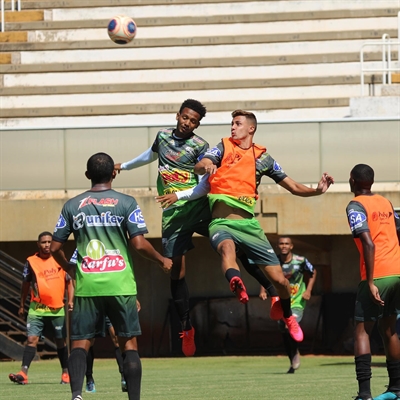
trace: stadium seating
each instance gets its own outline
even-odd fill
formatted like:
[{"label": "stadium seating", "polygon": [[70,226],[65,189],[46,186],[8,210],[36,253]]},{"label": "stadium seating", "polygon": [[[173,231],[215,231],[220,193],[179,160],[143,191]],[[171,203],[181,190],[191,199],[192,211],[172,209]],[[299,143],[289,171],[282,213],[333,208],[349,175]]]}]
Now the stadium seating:
[{"label": "stadium seating", "polygon": [[[22,1],[22,12],[6,12],[6,32],[0,34],[1,68],[0,92],[2,96],[1,115],[4,126],[11,126],[21,119],[32,126],[39,117],[41,126],[47,118],[62,117],[94,118],[101,115],[117,116],[133,114],[141,115],[144,123],[155,115],[174,112],[183,99],[193,97],[205,102],[209,111],[208,121],[224,112],[237,108],[267,111],[270,118],[324,117],[343,117],[348,115],[350,98],[360,95],[360,77],[359,52],[364,40],[380,39],[384,33],[397,38],[398,1],[364,2],[277,1],[145,0],[134,2],[122,0],[110,2],[102,0],[80,1],[74,0],[44,1]],[[137,36],[129,46],[119,46],[109,40],[105,29],[108,19],[117,14],[126,14],[134,17],[139,27]],[[364,56],[369,69],[378,69],[382,58],[380,45],[367,48]],[[378,94],[382,74],[366,75],[366,83],[375,82]],[[395,47],[392,58],[398,59]]]}]

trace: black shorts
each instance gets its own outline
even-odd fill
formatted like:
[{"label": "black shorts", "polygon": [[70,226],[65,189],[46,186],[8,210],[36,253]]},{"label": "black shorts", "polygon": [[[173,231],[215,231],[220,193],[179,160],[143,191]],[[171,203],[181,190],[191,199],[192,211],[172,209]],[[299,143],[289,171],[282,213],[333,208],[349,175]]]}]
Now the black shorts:
[{"label": "black shorts", "polygon": [[74,308],[71,318],[71,340],[91,339],[98,335],[105,336],[105,330],[106,326],[105,321],[107,315],[114,328],[116,335],[122,337],[131,337],[141,335],[141,331],[136,302],[136,296],[132,295],[128,296],[111,296],[89,297],[74,297]]}]

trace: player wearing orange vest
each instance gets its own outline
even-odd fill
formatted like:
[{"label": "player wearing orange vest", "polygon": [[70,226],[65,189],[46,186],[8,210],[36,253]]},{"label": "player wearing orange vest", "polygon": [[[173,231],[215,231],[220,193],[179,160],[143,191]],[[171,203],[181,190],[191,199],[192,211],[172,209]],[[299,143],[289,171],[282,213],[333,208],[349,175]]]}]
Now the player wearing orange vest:
[{"label": "player wearing orange vest", "polygon": [[371,375],[371,354],[369,337],[376,321],[378,321],[378,328],[384,344],[389,381],[388,388],[386,392],[373,399],[378,400],[400,399],[400,343],[396,330],[396,318],[400,308],[400,220],[389,201],[380,195],[371,192],[371,187],[374,182],[374,171],[369,165],[359,164],[352,169],[349,180],[351,191],[356,196],[349,204],[346,210],[351,231],[360,254],[360,269],[361,281],[358,286],[355,309],[355,341],[354,345],[356,373],[359,387],[359,391],[356,400],[372,400],[370,384]]},{"label": "player wearing orange vest", "polygon": [[239,267],[236,261],[236,248],[240,249],[246,255],[249,260],[260,268],[274,286],[281,300],[284,320],[292,337],[297,341],[303,340],[303,334],[300,327],[291,313],[290,302],[290,286],[288,281],[284,276],[278,259],[254,214],[255,203],[258,197],[257,192],[262,176],[266,175],[294,195],[305,197],[315,196],[323,194],[333,182],[333,178],[327,174],[323,174],[322,178],[315,189],[307,187],[293,180],[285,174],[277,162],[267,153],[265,148],[253,143],[253,138],[257,128],[257,120],[253,113],[241,110],[237,110],[232,113],[231,137],[223,139],[217,146],[209,150],[195,168],[197,174],[209,173],[210,192],[209,199],[213,219],[209,227],[210,240],[213,247],[222,257],[222,270],[230,284],[231,291],[235,292],[242,304],[248,301],[248,296],[240,275]]},{"label": "player wearing orange vest", "polygon": [[68,353],[65,340],[66,336],[65,314],[64,307],[65,290],[67,285],[68,291],[68,297],[72,302],[73,292],[73,287],[69,278],[50,254],[50,246],[52,239],[52,234],[49,232],[42,232],[38,237],[38,244],[39,252],[27,259],[24,269],[21,293],[20,307],[18,313],[22,318],[24,314],[24,305],[30,290],[30,304],[27,321],[27,344],[24,350],[22,362],[21,371],[16,374],[10,374],[9,379],[14,382],[20,384],[28,384],[28,370],[32,361],[36,354],[36,350],[39,339],[47,327],[53,328],[58,355],[62,369],[61,384],[69,384],[69,377],[67,365]]}]

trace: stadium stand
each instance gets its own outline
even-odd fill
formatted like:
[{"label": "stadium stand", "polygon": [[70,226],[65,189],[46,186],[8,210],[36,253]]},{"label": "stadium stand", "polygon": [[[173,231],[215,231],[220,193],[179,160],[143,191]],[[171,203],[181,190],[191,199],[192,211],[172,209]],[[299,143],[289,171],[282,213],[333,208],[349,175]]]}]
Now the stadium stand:
[{"label": "stadium stand", "polygon": [[[6,31],[0,34],[1,63],[0,92],[2,96],[1,117],[3,126],[16,126],[21,119],[30,125],[39,119],[41,124],[55,117],[77,117],[92,118],[97,116],[139,114],[144,122],[151,119],[153,114],[173,113],[184,98],[193,97],[205,102],[209,111],[208,117],[237,108],[245,108],[260,111],[268,110],[270,118],[317,117],[343,117],[348,115],[350,98],[360,95],[360,49],[364,40],[379,39],[385,34],[397,38],[399,2],[391,0],[342,2],[298,1],[281,1],[141,0],[133,7],[131,1],[117,0],[111,3],[102,0],[23,1],[21,12],[5,11]],[[116,14],[127,14],[134,18],[138,26],[138,34],[131,44],[120,47],[107,38],[106,22]],[[371,46],[364,54],[365,65],[376,70],[382,62],[381,46]],[[376,86],[375,93],[379,94],[382,75],[371,72],[365,76],[365,82]],[[392,59],[397,59],[397,48],[393,46]]]}]

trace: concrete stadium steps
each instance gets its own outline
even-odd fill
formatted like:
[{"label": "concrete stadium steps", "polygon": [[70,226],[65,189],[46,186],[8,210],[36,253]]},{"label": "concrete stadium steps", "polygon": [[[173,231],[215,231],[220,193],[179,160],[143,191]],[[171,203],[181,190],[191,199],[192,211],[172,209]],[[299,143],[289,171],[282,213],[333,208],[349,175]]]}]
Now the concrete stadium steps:
[{"label": "concrete stadium steps", "polygon": [[24,10],[19,12],[15,11],[14,12],[10,11],[5,11],[4,16],[5,26],[7,31],[10,30],[8,24],[18,23],[22,23],[26,22],[31,23],[34,21],[45,21],[45,14],[44,10]]},{"label": "concrete stadium steps", "polygon": [[209,111],[226,111],[238,108],[247,108],[255,110],[324,107],[341,107],[348,106],[350,97],[359,96],[360,89],[359,85],[327,85],[328,86],[292,87],[249,89],[236,89],[195,91],[122,93],[92,94],[12,96],[2,96],[2,118],[12,117],[101,115],[149,113],[174,112],[184,98],[197,98],[206,103]]},{"label": "concrete stadium steps", "polygon": [[[36,117],[21,117],[0,119],[1,129],[14,128],[45,129],[82,128],[100,126],[105,128],[110,127],[155,126],[172,126],[171,117],[171,112],[166,113],[146,114],[128,114],[72,116]],[[284,120],[289,121],[306,119],[315,120],[317,115],[319,119],[337,119],[349,116],[350,110],[348,106],[342,107],[326,107],[306,108],[259,110],[257,112],[257,118],[259,122],[264,122],[276,120]],[[208,110],[206,119],[202,120],[202,125],[224,124],[231,119],[231,111],[215,112]]]},{"label": "concrete stadium steps", "polygon": [[[13,64],[1,67],[4,73],[44,72],[49,71],[72,71],[87,70],[131,69],[176,68],[209,67],[243,65],[270,65],[293,64],[308,64],[330,62],[347,62],[358,61],[360,49],[364,40],[345,40],[343,41],[331,41],[297,42],[295,46],[291,42],[281,43],[255,44],[237,44],[206,46],[188,46],[184,51],[179,47],[139,48],[121,47],[110,49],[101,49],[52,51],[20,52],[13,53]],[[381,60],[381,46],[369,46],[365,60]],[[393,59],[396,55],[397,48],[392,49]]]},{"label": "concrete stadium steps", "polygon": [[[385,32],[392,37],[397,35],[398,18],[392,17],[387,18],[351,19],[334,19],[322,21],[318,20],[312,21],[300,21],[295,24],[291,22],[271,22],[233,23],[226,25],[217,24],[201,25],[188,36],[187,29],[183,26],[145,27],[139,30],[134,41],[128,46],[137,47],[169,46],[238,43],[265,43],[311,41],[322,40],[374,39],[381,38]],[[77,48],[112,48],[117,46],[109,39],[105,25],[100,29],[74,29],[40,30],[30,31],[28,35],[24,32],[7,32],[3,35],[17,35],[26,37],[29,44],[23,45],[19,44],[2,46],[4,51],[60,49],[66,48],[70,49]],[[11,38],[2,41],[0,36],[0,41],[12,42]]]},{"label": "concrete stadium steps", "polygon": [[[359,63],[343,63],[339,65],[330,64],[282,65],[278,68],[274,66],[240,67],[181,69],[165,69],[113,71],[77,72],[60,73],[10,74],[4,76],[0,88],[0,94],[5,96],[49,94],[99,93],[170,91],[204,90],[248,88],[286,87],[327,85],[360,84],[360,68]],[[366,63],[365,67],[369,69],[376,69],[382,63]],[[378,74],[374,79],[374,83],[382,83],[382,77]],[[364,82],[368,83],[372,81],[371,75],[367,75]],[[74,86],[69,84],[75,82]]]},{"label": "concrete stadium steps", "polygon": [[[250,23],[265,22],[288,21],[317,20],[343,18],[360,18],[395,17],[399,9],[395,7],[393,1],[381,1],[374,4],[369,9],[361,8],[348,9],[346,2],[339,4],[336,9],[319,9],[315,3],[309,1],[310,10],[281,10],[272,9],[263,3],[263,8],[257,9],[255,13],[252,7],[249,7],[241,13],[237,14],[226,14],[225,7],[220,7],[216,10],[216,14],[196,15],[175,16],[165,15],[156,16],[152,15],[144,16],[138,16],[135,12],[131,13],[139,27],[183,25],[191,26],[195,25],[214,24]],[[7,30],[14,31],[20,30],[75,29],[102,28],[107,26],[111,14],[106,17],[98,19],[74,20],[50,20],[48,18],[52,18],[51,12],[47,11],[48,17],[43,21],[23,22],[7,23]],[[270,11],[266,12],[265,8],[270,8]],[[117,14],[116,9],[112,15]]]}]

